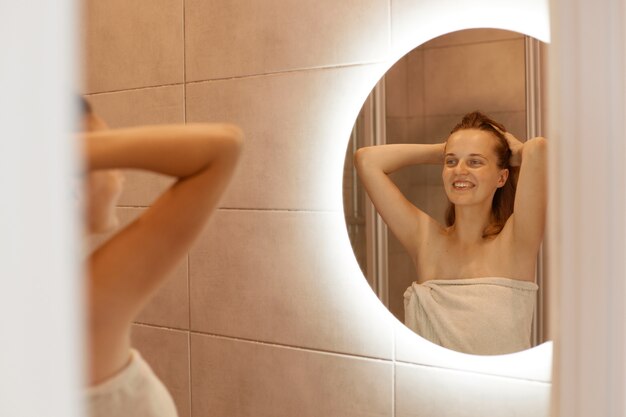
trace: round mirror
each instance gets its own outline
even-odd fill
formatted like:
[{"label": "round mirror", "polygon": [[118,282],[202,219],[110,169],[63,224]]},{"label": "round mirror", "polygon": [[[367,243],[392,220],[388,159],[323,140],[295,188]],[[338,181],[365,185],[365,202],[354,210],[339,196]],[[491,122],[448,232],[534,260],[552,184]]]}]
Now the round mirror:
[{"label": "round mirror", "polygon": [[[355,255],[369,284],[393,315],[419,335],[450,349],[472,354],[503,354],[523,350],[547,340],[545,309],[546,285],[544,254],[541,245],[545,220],[545,171],[538,170],[534,164],[545,165],[545,147],[542,138],[527,140],[542,135],[542,43],[515,32],[492,29],[471,29],[444,35],[415,48],[392,66],[372,91],[355,122],[346,156],[343,185],[346,224]],[[507,197],[512,211],[498,222],[494,220],[496,201],[503,200],[503,190],[519,180],[514,196]],[[513,157],[503,165],[497,150],[499,141],[512,150]],[[372,164],[380,172],[367,171]],[[517,163],[521,155],[530,155]],[[451,220],[449,210],[457,215]],[[531,154],[529,149],[541,149]]]}]

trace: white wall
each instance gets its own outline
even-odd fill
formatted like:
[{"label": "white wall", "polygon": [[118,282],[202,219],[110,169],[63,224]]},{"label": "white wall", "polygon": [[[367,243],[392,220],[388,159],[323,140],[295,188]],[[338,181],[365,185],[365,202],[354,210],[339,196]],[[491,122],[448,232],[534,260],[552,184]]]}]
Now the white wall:
[{"label": "white wall", "polygon": [[82,315],[77,266],[75,214],[69,184],[71,176],[77,173],[70,133],[75,71],[73,36],[74,13],[72,0],[50,1],[0,2],[0,124],[2,131],[0,142],[0,187],[3,201],[0,207],[0,354],[0,415],[15,417],[64,416],[73,417],[81,415],[78,404],[82,359],[80,324]]},{"label": "white wall", "polygon": [[551,234],[560,245],[560,251],[551,253],[552,277],[558,278],[552,302],[556,329],[553,416],[599,416],[614,417],[626,415],[626,330],[625,326],[626,276],[626,206],[625,135],[626,93],[625,89],[626,15],[623,1],[600,0],[594,2],[553,0],[553,46],[550,69],[551,101],[550,136],[553,142],[550,164],[554,169],[551,176],[552,188]]}]

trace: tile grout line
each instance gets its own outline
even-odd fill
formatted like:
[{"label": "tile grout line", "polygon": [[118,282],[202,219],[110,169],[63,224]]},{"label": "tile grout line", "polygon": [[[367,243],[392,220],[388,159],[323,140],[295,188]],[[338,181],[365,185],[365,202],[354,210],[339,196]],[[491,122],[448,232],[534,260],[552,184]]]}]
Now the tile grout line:
[{"label": "tile grout line", "polygon": [[387,363],[392,361],[389,359],[375,357],[328,350],[318,349],[272,342],[249,339],[238,337],[228,336],[216,334],[200,332],[191,330],[191,333],[212,338],[239,342],[265,346],[269,347],[280,348],[304,352],[310,353],[314,353],[331,356],[337,356],[347,358],[366,360],[377,362],[382,362]]},{"label": "tile grout line", "polygon": [[[255,212],[253,211],[264,212],[285,212],[308,213],[330,213],[334,214],[343,213],[339,210],[322,210],[300,209],[293,209],[271,208],[246,208],[224,207],[219,207],[216,211],[248,211]],[[132,209],[147,209],[152,206],[146,205],[147,206],[139,205],[118,205],[117,208]]]},{"label": "tile grout line", "polygon": [[185,73],[183,82],[178,82],[143,86],[126,88],[115,90],[97,91],[84,94],[86,97],[91,96],[118,93],[158,88],[180,86],[185,86],[189,84],[193,84],[224,81],[253,78],[259,78],[269,76],[273,76],[296,73],[312,72],[322,70],[327,70],[359,67],[384,63],[384,60],[374,60],[354,63],[330,65],[317,67],[309,67],[255,74],[249,74],[227,77],[222,77],[189,81],[186,80],[186,75]]},{"label": "tile grout line", "polygon": [[[349,353],[318,349],[278,343],[217,334],[191,330],[188,330],[191,336],[193,334],[212,338],[266,346],[320,354],[332,356],[373,361],[373,362],[392,363],[396,367],[399,365],[426,368],[475,375],[479,375],[487,377],[528,382],[547,385],[552,385],[551,381],[528,378],[501,375],[484,372],[420,363],[398,360],[392,351],[392,358],[388,359]],[[182,331],[180,329],[145,323],[134,323],[135,325],[165,330]]]},{"label": "tile grout line", "polygon": [[[186,260],[187,266],[187,291],[188,313],[187,336],[187,351],[189,392],[188,396],[189,408],[189,416],[193,417],[193,389],[192,366],[191,335],[190,329],[191,327],[191,281],[190,277],[191,273],[190,266],[190,259],[189,252],[187,252]],[[182,10],[182,32],[183,42],[182,43],[183,55],[183,123],[187,124],[187,94],[186,71],[186,7],[185,0],[181,0]]]},{"label": "tile grout line", "polygon": [[[234,341],[271,347],[281,348],[333,356],[347,357],[356,359],[369,360],[377,362],[391,362],[391,360],[377,357],[354,354],[325,350],[271,342],[217,334],[191,330],[186,330],[191,334],[218,339]],[[140,326],[141,326],[165,330],[178,331],[182,329],[170,328],[163,326],[145,323],[133,323]]]},{"label": "tile grout line", "polygon": [[[483,44],[489,44],[501,42],[510,42],[525,39],[522,37],[515,37],[507,37],[499,39],[494,39],[480,40],[462,43],[445,45],[437,46],[427,46],[422,48],[423,50],[427,50],[444,49],[458,47],[468,46],[472,45],[473,46]],[[430,40],[438,39],[434,38]]]},{"label": "tile grout line", "polygon": [[396,339],[397,341],[396,334],[396,330],[395,326],[392,330],[392,390],[392,417],[396,417],[396,391],[397,369],[397,358]]},{"label": "tile grout line", "polygon": [[335,64],[297,68],[284,70],[272,71],[264,73],[239,75],[224,77],[220,77],[209,79],[205,79],[190,81],[187,83],[192,84],[226,81],[242,79],[257,78],[290,74],[311,72],[323,70],[328,70],[360,67],[385,63],[384,59],[378,60],[357,62],[353,63]]},{"label": "tile grout line", "polygon": [[182,0],[182,19],[183,41],[183,121],[186,125],[187,121],[187,94],[186,88],[187,90],[186,69],[186,15],[185,0]]},{"label": "tile grout line", "polygon": [[397,364],[405,366],[419,367],[424,368],[435,369],[444,371],[461,373],[466,374],[477,375],[487,377],[504,379],[508,380],[521,381],[530,383],[534,383],[546,385],[552,385],[552,382],[543,380],[521,377],[509,376],[489,373],[485,372],[462,369],[456,368],[446,367],[438,365],[433,365],[421,363],[417,363],[405,361],[396,361]]},{"label": "tile grout line", "polygon": [[191,366],[192,362],[191,343],[191,302],[190,298],[191,290],[191,282],[190,277],[191,273],[190,268],[190,260],[189,253],[187,253],[187,286],[188,308],[188,323],[187,327],[188,353],[188,359],[189,381],[189,401],[190,417],[193,417],[193,392],[192,371]]}]

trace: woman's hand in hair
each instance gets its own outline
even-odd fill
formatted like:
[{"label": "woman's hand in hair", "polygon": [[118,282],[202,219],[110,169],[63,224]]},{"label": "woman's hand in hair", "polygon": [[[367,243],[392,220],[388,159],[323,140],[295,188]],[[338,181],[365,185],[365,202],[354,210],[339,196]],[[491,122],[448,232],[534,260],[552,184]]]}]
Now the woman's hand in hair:
[{"label": "woman's hand in hair", "polygon": [[502,132],[506,140],[511,151],[511,157],[509,162],[510,166],[516,167],[521,165],[522,157],[522,151],[524,143],[523,143],[512,134],[509,132]]}]

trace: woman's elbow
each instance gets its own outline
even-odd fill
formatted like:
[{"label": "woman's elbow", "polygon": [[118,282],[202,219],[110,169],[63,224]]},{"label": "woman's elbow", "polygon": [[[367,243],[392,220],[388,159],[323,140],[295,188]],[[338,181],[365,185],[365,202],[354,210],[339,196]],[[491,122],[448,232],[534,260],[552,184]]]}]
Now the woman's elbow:
[{"label": "woman's elbow", "polygon": [[226,143],[226,147],[228,152],[233,154],[238,157],[241,152],[243,148],[244,140],[244,134],[241,128],[236,125],[232,124],[223,124],[224,135],[224,139]]},{"label": "woman's elbow", "polygon": [[359,170],[366,166],[371,160],[372,147],[363,147],[358,149],[355,153],[353,162],[355,167]]},{"label": "woman's elbow", "polygon": [[524,146],[524,153],[528,155],[537,155],[543,157],[545,157],[547,150],[547,140],[543,137],[535,137],[527,142]]},{"label": "woman's elbow", "polygon": [[237,125],[229,123],[221,123],[217,124],[202,124],[196,125],[202,138],[206,141],[207,145],[216,150],[220,159],[237,159],[243,148],[244,138],[244,133]]},{"label": "woman's elbow", "polygon": [[533,146],[537,147],[537,148],[545,151],[545,149],[547,146],[547,141],[545,137],[543,137],[539,136],[532,139],[532,142]]}]

